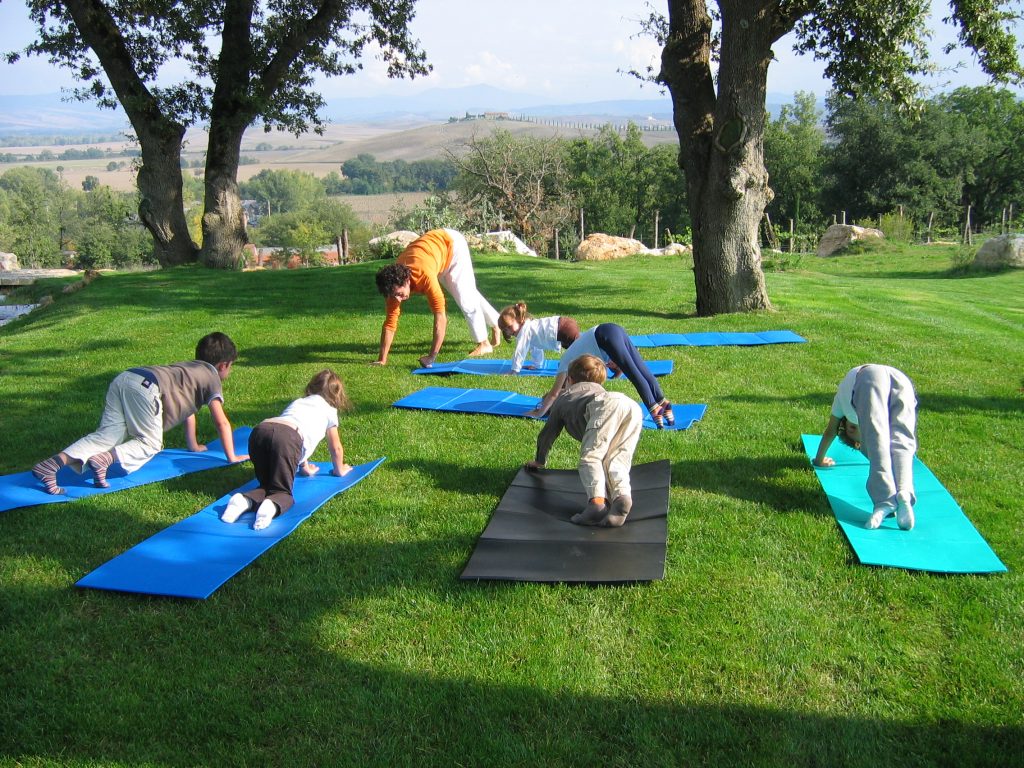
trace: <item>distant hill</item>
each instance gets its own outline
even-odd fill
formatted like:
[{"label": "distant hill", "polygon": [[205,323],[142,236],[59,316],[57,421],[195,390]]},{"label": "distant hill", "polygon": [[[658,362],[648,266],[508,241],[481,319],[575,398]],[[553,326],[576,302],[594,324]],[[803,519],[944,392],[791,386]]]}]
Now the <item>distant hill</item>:
[{"label": "distant hill", "polygon": [[0,96],[0,135],[25,134],[72,135],[86,133],[114,133],[130,131],[130,125],[124,112],[119,108],[115,110],[101,109],[93,102],[65,101],[60,92],[52,94]]},{"label": "distant hill", "polygon": [[[505,130],[517,136],[545,138],[557,136],[562,138],[591,137],[596,135],[599,127],[606,122],[625,123],[624,119],[602,120],[595,118],[588,127],[580,127],[574,119],[559,122],[541,123],[512,120],[494,120],[484,119],[434,123],[400,131],[389,132],[358,140],[343,140],[324,148],[289,153],[286,162],[301,164],[337,164],[361,154],[370,154],[380,161],[404,160],[408,162],[443,157],[448,150],[457,155],[462,154],[467,143],[475,136],[488,136],[496,130]],[[677,143],[677,136],[673,130],[645,131],[641,134],[645,144]]]},{"label": "distant hill", "polygon": [[[323,112],[324,118],[333,123],[410,123],[445,120],[490,112],[499,112],[543,118],[560,118],[585,122],[610,122],[632,119],[638,123],[650,119],[671,121],[671,103],[666,96],[637,100],[615,100],[581,103],[554,103],[540,96],[506,91],[489,86],[480,85],[460,88],[438,88],[402,97],[361,97],[329,101]],[[122,110],[104,110],[89,102],[67,101],[58,93],[27,96],[0,96],[0,135],[23,134],[65,134],[129,131],[130,126]],[[776,116],[780,105],[793,101],[790,95],[769,93],[769,111]]]}]

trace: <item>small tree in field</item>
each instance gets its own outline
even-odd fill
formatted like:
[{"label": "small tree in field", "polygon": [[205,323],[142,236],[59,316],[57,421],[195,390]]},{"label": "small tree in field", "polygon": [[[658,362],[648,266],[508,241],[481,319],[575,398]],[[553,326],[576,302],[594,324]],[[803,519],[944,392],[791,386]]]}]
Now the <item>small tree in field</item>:
[{"label": "small tree in field", "polygon": [[472,205],[487,205],[490,210],[499,214],[525,240],[539,245],[557,227],[572,219],[574,207],[567,185],[565,142],[559,139],[520,138],[500,129],[487,138],[473,137],[467,144],[467,152],[462,156],[449,155],[459,169],[453,185],[462,199]]}]

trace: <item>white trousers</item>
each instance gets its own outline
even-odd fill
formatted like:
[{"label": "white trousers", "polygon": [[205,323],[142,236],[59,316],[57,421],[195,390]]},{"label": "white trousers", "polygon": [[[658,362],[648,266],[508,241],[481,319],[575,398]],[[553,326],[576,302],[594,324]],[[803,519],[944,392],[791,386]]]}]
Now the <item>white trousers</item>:
[{"label": "white trousers", "polygon": [[857,375],[853,392],[852,403],[858,418],[862,451],[869,459],[869,473],[866,486],[872,502],[876,505],[887,502],[894,504],[896,495],[902,493],[908,495],[912,504],[916,503],[912,468],[917,446],[916,435],[916,395],[910,379],[898,369],[881,365],[865,365]]},{"label": "white trousers", "polygon": [[444,230],[452,239],[452,256],[448,268],[440,273],[438,277],[440,283],[449,293],[463,312],[473,340],[478,343],[488,338],[488,328],[498,326],[498,313],[480,293],[477,287],[468,245],[464,236],[456,230]]},{"label": "white trousers", "polygon": [[143,377],[130,371],[125,371],[114,378],[107,390],[104,408],[100,423],[96,431],[81,438],[63,450],[77,465],[78,470],[92,456],[116,448],[117,457],[125,472],[131,472],[141,467],[163,448],[162,403],[158,387],[150,382],[149,386]]},{"label": "white trousers", "polygon": [[639,405],[624,394],[617,392],[608,392],[595,399],[587,408],[587,428],[582,439],[579,472],[583,486],[589,498],[602,497],[612,500],[619,496],[631,496],[630,472],[633,456],[642,431],[643,416]]}]

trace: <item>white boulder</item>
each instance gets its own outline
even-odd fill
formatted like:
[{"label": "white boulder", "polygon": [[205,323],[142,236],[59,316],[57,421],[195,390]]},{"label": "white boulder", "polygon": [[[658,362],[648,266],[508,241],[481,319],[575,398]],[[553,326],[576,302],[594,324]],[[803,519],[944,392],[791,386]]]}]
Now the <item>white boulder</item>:
[{"label": "white boulder", "polygon": [[840,224],[834,224],[827,228],[820,241],[817,250],[817,256],[823,257],[833,256],[847,247],[855,241],[872,240],[884,240],[884,234],[881,230],[850,225]]},{"label": "white boulder", "polygon": [[977,253],[973,262],[974,266],[985,269],[998,269],[1007,267],[1024,268],[1024,235],[1005,234],[992,238],[983,244]]},{"label": "white boulder", "polygon": [[368,244],[373,250],[379,250],[387,244],[393,244],[403,249],[420,236],[415,232],[404,230],[399,230],[371,239]]},{"label": "white boulder", "polygon": [[600,233],[593,233],[585,238],[578,246],[576,252],[576,260],[581,261],[602,261],[622,258],[642,253],[651,253],[643,243],[635,239],[613,236]]}]

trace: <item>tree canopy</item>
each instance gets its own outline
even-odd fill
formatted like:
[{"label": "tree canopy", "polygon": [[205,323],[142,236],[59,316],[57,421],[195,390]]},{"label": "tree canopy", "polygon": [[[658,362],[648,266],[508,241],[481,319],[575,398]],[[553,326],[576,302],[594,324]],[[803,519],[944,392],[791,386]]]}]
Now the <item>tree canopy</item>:
[{"label": "tree canopy", "polygon": [[[694,269],[698,314],[753,310],[770,307],[761,269],[757,233],[763,214],[773,197],[764,165],[765,110],[767,72],[774,55],[772,48],[788,33],[796,31],[796,50],[825,61],[825,71],[839,93],[857,97],[879,95],[901,106],[912,105],[919,92],[918,76],[933,69],[926,44],[930,6],[929,0],[792,0],[667,0],[668,15],[653,13],[644,26],[663,44],[660,72],[648,74],[667,87],[673,100],[674,123],[680,139],[679,165],[685,172],[694,236]],[[1024,79],[1013,25],[1022,3],[997,0],[952,0],[947,21],[957,29],[959,44],[973,51],[981,69],[996,81],[1021,83]]]},{"label": "tree canopy", "polygon": [[[39,55],[73,71],[82,84],[76,95],[110,106],[119,101],[136,131],[142,150],[140,216],[154,235],[161,263],[178,263],[196,258],[196,248],[185,225],[181,195],[180,150],[185,128],[201,121],[209,124],[204,216],[202,220],[204,262],[219,266],[231,265],[245,240],[245,220],[238,200],[236,178],[242,133],[253,123],[298,133],[321,127],[319,111],[324,101],[313,85],[315,75],[338,76],[357,71],[365,47],[375,43],[391,77],[428,72],[424,54],[408,33],[415,0],[269,0],[261,5],[252,0],[106,0],[26,0],[38,37],[22,52],[8,53],[9,61],[24,53]],[[176,82],[168,81],[168,72],[181,67],[188,73]]]}]

